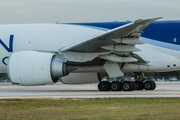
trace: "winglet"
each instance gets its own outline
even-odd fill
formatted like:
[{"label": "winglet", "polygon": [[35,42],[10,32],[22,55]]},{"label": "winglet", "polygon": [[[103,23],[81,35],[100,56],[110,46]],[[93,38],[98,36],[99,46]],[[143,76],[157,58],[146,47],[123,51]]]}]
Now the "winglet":
[{"label": "winglet", "polygon": [[135,23],[143,21],[151,21],[149,22],[155,21],[159,19],[163,19],[165,17],[157,17],[155,18],[142,19],[138,19],[133,22]]}]

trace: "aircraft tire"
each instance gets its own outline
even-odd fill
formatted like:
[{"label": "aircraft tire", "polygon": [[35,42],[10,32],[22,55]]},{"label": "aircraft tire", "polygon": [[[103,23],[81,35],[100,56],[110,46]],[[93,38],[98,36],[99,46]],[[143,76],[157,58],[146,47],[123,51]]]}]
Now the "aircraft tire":
[{"label": "aircraft tire", "polygon": [[129,81],[125,81],[122,83],[122,87],[123,91],[132,91],[133,89],[133,84]]},{"label": "aircraft tire", "polygon": [[127,82],[130,82],[132,85],[132,89],[129,91],[131,91],[135,90],[135,86],[134,82],[130,81]]},{"label": "aircraft tire", "polygon": [[156,83],[153,81],[151,81],[154,86],[152,89],[153,91],[156,87]]},{"label": "aircraft tire", "polygon": [[100,82],[98,85],[99,92],[100,91],[109,91],[110,89],[110,83],[107,81],[102,81],[104,82]]},{"label": "aircraft tire", "polygon": [[136,81],[134,82],[135,86],[135,90],[143,90],[143,82],[141,81]]},{"label": "aircraft tire", "polygon": [[115,81],[111,83],[110,86],[111,91],[121,91],[121,87],[120,83],[121,82]]},{"label": "aircraft tire", "polygon": [[153,90],[153,89],[155,85],[150,81],[146,81],[144,84],[144,89],[147,90]]}]

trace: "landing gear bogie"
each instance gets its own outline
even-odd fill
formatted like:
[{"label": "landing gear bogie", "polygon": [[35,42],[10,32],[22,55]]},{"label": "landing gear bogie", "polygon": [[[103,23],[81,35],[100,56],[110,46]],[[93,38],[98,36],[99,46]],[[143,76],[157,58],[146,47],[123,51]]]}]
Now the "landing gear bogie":
[{"label": "landing gear bogie", "polygon": [[120,81],[101,81],[98,85],[99,92],[100,91],[122,91],[120,90],[126,91],[141,90],[145,89],[146,90],[154,90],[156,87],[156,83],[153,81],[134,81],[120,80],[122,81],[118,80]]}]

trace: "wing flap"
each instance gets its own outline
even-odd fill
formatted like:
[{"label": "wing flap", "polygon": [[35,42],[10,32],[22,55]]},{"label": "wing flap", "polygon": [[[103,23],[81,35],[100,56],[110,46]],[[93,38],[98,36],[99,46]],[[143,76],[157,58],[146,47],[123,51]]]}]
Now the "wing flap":
[{"label": "wing flap", "polygon": [[141,39],[135,38],[118,38],[114,39],[111,39],[114,41],[118,43],[131,44],[133,45],[138,44],[145,44],[145,42],[140,40]]},{"label": "wing flap", "polygon": [[137,52],[141,50],[132,45],[111,45],[109,46],[102,46],[101,48],[112,51],[123,52]]}]

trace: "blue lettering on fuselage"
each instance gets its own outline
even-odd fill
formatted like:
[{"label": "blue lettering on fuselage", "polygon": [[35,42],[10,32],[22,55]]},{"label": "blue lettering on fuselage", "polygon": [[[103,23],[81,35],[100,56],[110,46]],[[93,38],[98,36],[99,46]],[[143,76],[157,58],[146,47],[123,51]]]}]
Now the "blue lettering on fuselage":
[{"label": "blue lettering on fuselage", "polygon": [[9,56],[5,57],[2,59],[2,63],[5,65],[6,65],[8,64],[4,61],[10,57],[7,57]]},{"label": "blue lettering on fuselage", "polygon": [[10,35],[9,42],[9,48],[5,45],[3,41],[0,39],[0,44],[9,52],[13,52],[13,41],[14,35]]}]

